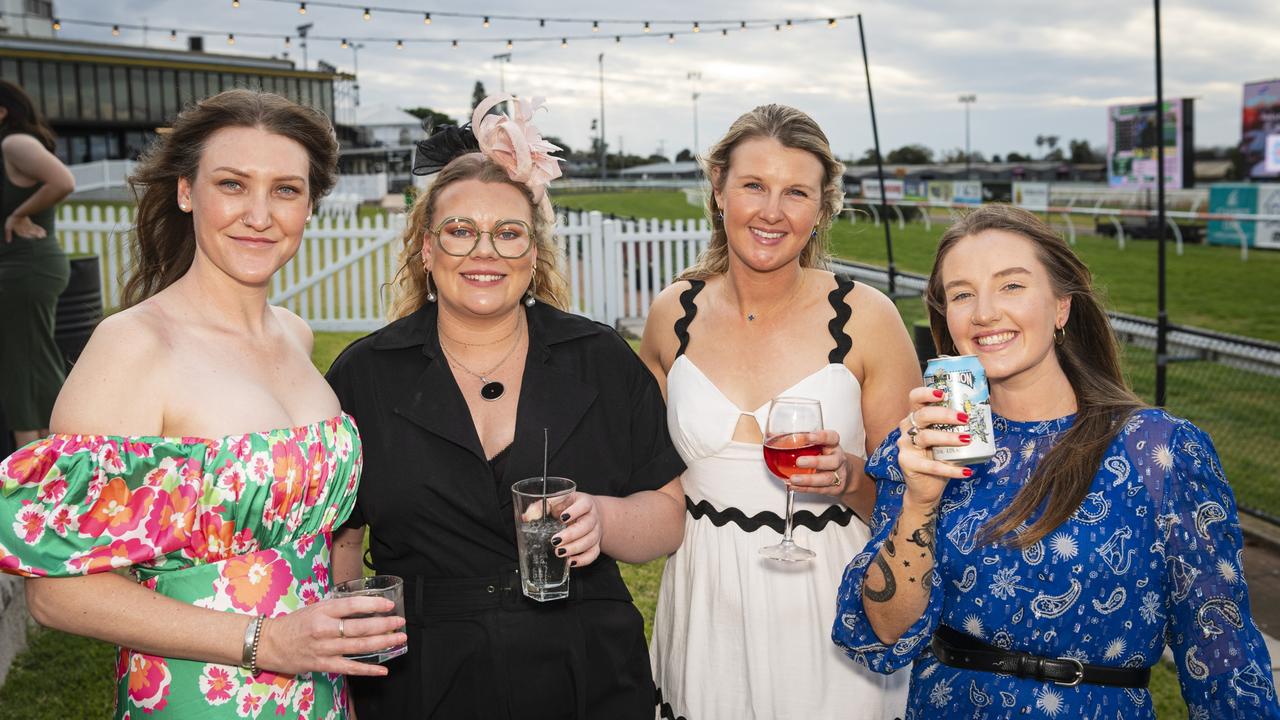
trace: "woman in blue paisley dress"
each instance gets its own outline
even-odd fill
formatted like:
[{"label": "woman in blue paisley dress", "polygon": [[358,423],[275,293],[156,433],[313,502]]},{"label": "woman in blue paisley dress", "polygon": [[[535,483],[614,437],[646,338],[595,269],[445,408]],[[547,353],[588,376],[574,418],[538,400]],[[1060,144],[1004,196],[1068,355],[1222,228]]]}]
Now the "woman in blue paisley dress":
[{"label": "woman in blue paisley dress", "polygon": [[907,717],[990,718],[1016,717],[1138,719],[1155,718],[1147,683],[1150,669],[1170,645],[1191,719],[1280,718],[1266,645],[1251,617],[1241,561],[1242,542],[1235,502],[1210,437],[1194,424],[1143,404],[1124,384],[1114,336],[1085,266],[1044,222],[1028,212],[1005,206],[986,206],[957,221],[940,241],[926,296],[934,338],[942,353],[978,355],[990,384],[997,452],[987,463],[964,468],[931,460],[929,447],[966,444],[969,437],[932,426],[963,424],[967,418],[942,404],[929,387],[911,391],[911,413],[869,459],[866,472],[879,480],[872,541],[848,566],[840,589],[833,638],[855,661],[886,674],[914,662]]}]

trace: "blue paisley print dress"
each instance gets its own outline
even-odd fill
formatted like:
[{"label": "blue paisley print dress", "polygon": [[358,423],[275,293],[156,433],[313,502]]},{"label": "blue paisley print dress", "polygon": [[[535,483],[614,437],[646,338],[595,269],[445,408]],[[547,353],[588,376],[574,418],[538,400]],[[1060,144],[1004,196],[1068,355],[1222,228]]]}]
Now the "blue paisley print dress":
[{"label": "blue paisley print dress", "polygon": [[1155,718],[1148,690],[1084,684],[1073,687],[943,665],[928,651],[930,639],[939,622],[1003,648],[1109,666],[1146,667],[1157,663],[1167,643],[1172,651],[1191,720],[1280,718],[1266,645],[1251,616],[1242,569],[1242,542],[1235,503],[1210,437],[1195,425],[1154,408],[1134,413],[1112,443],[1084,501],[1068,520],[1026,550],[981,541],[981,528],[1016,496],[1045,454],[1069,429],[1075,416],[1030,424],[996,417],[997,454],[966,480],[951,480],[941,499],[935,565],[927,609],[893,646],[882,645],[866,618],[861,594],[866,571],[900,513],[904,486],[897,463],[896,430],[869,459],[866,472],[879,480],[872,541],[847,567],[840,589],[832,639],[855,661],[885,674],[913,663],[907,718],[1020,718],[1136,720]]}]

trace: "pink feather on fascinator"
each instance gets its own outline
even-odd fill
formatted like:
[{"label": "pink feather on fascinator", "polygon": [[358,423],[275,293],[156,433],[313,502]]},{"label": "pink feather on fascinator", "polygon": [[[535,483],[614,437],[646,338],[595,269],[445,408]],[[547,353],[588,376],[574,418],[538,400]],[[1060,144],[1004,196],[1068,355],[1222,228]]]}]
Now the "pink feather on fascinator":
[{"label": "pink feather on fascinator", "polygon": [[[546,205],[546,187],[552,180],[561,176],[560,159],[549,154],[562,149],[543,139],[532,121],[535,112],[543,106],[544,99],[538,96],[531,101],[515,98],[508,94],[490,95],[475,108],[472,119],[472,128],[482,153],[505,169],[511,179],[528,186],[536,203]],[[494,106],[511,100],[515,108],[515,115],[487,114]]]}]

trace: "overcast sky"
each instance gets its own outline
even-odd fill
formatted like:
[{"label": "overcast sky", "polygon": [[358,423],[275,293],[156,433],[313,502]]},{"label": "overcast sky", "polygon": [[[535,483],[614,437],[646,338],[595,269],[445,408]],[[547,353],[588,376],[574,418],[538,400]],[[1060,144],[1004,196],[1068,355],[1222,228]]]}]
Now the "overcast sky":
[{"label": "overcast sky", "polygon": [[[382,0],[382,5],[428,11],[635,19],[623,25],[601,23],[600,39],[558,43],[559,36],[590,34],[590,26],[496,20],[485,30],[479,20],[434,17],[430,27],[414,16],[375,12],[368,23],[356,11],[311,6],[304,18],[293,4],[245,0],[234,10],[229,0],[55,0],[61,17],[152,24],[149,45],[169,47],[168,28],[291,33],[300,22],[313,22],[312,35],[384,38],[390,42],[366,41],[358,62],[363,105],[429,106],[461,119],[469,112],[472,86],[478,80],[497,92],[500,67],[490,56],[506,52],[506,37],[552,36],[552,43],[516,42],[504,71],[507,90],[526,96],[545,95],[550,110],[536,122],[575,147],[588,145],[591,122],[599,114],[598,54],[604,52],[606,133],[612,148],[645,155],[663,147],[669,156],[695,143],[691,72],[699,72],[698,145],[704,150],[743,112],[763,102],[783,102],[810,112],[820,123],[840,156],[859,155],[873,143],[855,20],[800,26],[780,32],[768,29],[722,34],[711,28],[713,21],[863,14],[882,145],[886,150],[917,142],[941,152],[964,146],[964,111],[956,96],[972,92],[971,145],[985,154],[1036,153],[1035,136],[1051,134],[1106,145],[1105,106],[1154,99],[1153,16],[1150,0],[979,0],[877,0],[825,2],[730,0],[624,2],[581,0],[534,3],[511,0],[446,0],[429,4]],[[1164,0],[1165,97],[1195,97],[1197,146],[1237,144],[1243,82],[1280,78],[1280,0]],[[210,51],[268,55],[284,52],[282,41],[241,37],[230,48],[221,34],[205,39]],[[351,72],[354,54],[334,41],[311,41],[308,56],[312,68],[320,58]],[[115,40],[107,29],[64,23],[63,37],[142,44],[142,32],[126,30]],[[700,20],[704,31],[668,42],[663,31],[691,26],[657,26],[663,20]],[[397,52],[396,38],[459,38],[461,46],[412,44]],[[613,42],[615,33],[636,33],[645,18],[655,23],[653,36]],[[291,57],[301,62],[295,36]]]}]

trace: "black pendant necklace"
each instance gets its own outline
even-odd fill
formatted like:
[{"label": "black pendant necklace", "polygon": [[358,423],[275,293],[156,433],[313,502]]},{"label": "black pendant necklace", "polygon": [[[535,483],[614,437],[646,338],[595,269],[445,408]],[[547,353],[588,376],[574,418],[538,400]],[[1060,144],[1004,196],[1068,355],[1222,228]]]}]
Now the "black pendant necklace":
[{"label": "black pendant necklace", "polygon": [[[521,339],[517,332],[515,340],[509,350],[497,364],[486,372],[481,373],[472,370],[461,362],[441,343],[441,347],[450,361],[469,374],[480,380],[482,384],[480,395],[485,401],[495,401],[501,398],[505,392],[505,386],[502,382],[490,379],[491,375],[501,368],[510,358],[519,344]],[[517,331],[524,325],[520,322],[517,326]],[[447,337],[441,332],[441,336]]]}]

